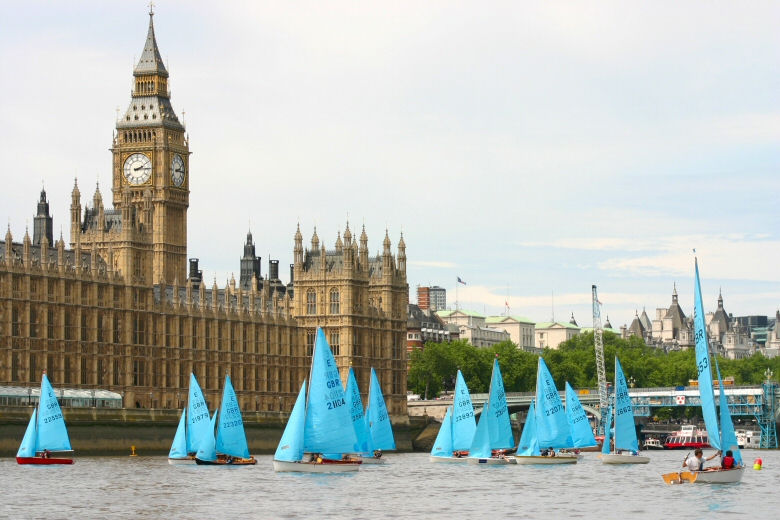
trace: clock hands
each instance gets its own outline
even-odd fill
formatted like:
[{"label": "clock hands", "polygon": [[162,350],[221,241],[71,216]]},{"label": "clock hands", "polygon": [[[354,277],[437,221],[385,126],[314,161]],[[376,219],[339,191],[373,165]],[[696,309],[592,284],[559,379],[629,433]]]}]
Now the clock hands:
[{"label": "clock hands", "polygon": [[142,169],[147,170],[145,169],[150,169],[150,167],[143,165],[140,166],[135,168],[134,167],[134,171],[137,171]]}]

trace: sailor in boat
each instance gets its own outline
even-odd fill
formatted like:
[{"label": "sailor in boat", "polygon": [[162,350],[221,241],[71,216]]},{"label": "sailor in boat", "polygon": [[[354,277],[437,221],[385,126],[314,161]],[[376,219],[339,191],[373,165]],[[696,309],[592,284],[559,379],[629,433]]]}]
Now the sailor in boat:
[{"label": "sailor in boat", "polygon": [[725,455],[721,461],[721,468],[725,470],[729,469],[733,469],[736,467],[735,463],[735,459],[734,459],[732,450],[727,450]]},{"label": "sailor in boat", "polygon": [[548,450],[544,450],[541,452],[541,456],[551,457],[555,457],[556,454],[554,449],[552,446],[547,449]]},{"label": "sailor in boat", "polygon": [[382,450],[378,449],[375,449],[373,453],[373,457],[376,459],[380,459],[382,456]]},{"label": "sailor in boat", "polygon": [[[694,455],[685,460],[682,467],[687,467],[688,471],[694,472],[699,471],[704,471],[704,463],[711,460],[720,454],[720,452],[717,452],[708,458],[704,459],[702,449],[697,449],[694,451]],[[711,469],[717,469],[715,468],[708,468]]]}]

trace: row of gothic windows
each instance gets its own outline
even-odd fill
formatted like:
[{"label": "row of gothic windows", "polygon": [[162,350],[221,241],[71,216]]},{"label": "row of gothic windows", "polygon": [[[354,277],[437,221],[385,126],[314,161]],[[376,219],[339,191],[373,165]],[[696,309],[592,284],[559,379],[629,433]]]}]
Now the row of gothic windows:
[{"label": "row of gothic windows", "polygon": [[[332,288],[329,293],[329,314],[340,314],[340,293],[338,289]],[[317,314],[317,295],[314,289],[307,290],[306,299],[306,315],[313,315]]]},{"label": "row of gothic windows", "polygon": [[[142,142],[152,140],[156,138],[156,131],[141,131],[123,132],[123,138],[125,142]],[[129,121],[131,117],[127,116],[127,120]],[[139,119],[136,115],[134,119]]]}]

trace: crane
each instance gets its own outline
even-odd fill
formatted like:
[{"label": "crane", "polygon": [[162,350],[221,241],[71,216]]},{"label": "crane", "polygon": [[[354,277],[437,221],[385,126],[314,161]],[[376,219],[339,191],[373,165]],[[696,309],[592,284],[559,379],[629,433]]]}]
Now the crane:
[{"label": "crane", "polygon": [[600,303],[598,300],[596,285],[592,285],[592,298],[593,320],[594,340],[598,385],[599,401],[599,405],[602,416],[598,429],[600,434],[604,434],[604,418],[603,416],[608,408],[608,396],[605,369],[603,340],[603,333],[600,314]]}]

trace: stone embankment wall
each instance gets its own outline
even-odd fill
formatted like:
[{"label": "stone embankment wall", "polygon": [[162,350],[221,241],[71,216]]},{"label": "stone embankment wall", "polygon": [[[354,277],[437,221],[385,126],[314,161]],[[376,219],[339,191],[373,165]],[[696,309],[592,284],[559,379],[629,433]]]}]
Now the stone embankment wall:
[{"label": "stone embankment wall", "polygon": [[[132,409],[64,408],[63,412],[75,453],[81,455],[128,455],[133,445],[138,455],[167,454],[177,427],[181,411],[174,410]],[[250,451],[255,454],[271,453],[275,451],[287,421],[288,414],[276,412],[244,412],[243,418]],[[0,407],[0,456],[15,456],[32,412],[32,407]],[[398,451],[412,451],[414,440],[426,426],[427,420],[405,416],[391,416]]]}]

